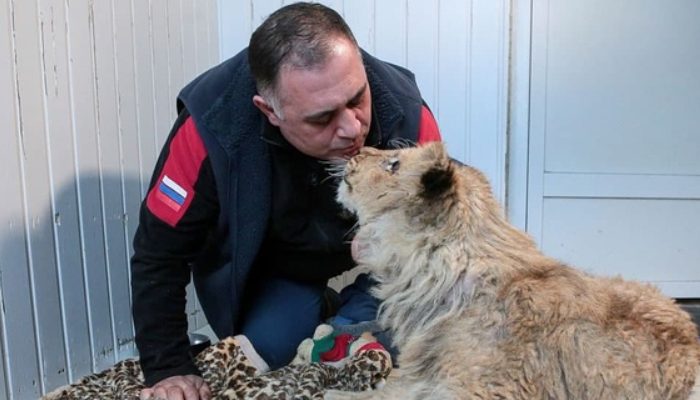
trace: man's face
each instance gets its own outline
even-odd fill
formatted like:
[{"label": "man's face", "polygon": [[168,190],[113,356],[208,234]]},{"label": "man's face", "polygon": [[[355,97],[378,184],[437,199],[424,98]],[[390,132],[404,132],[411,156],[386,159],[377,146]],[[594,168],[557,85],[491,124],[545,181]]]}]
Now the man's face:
[{"label": "man's face", "polygon": [[265,114],[272,125],[277,126],[286,140],[304,154],[320,159],[348,158],[356,154],[363,145],[368,134],[371,121],[371,99],[370,90],[361,56],[354,45],[344,39],[338,39],[333,43],[332,51],[325,64],[308,70],[286,67],[281,68],[278,81],[277,94],[279,109],[276,115],[261,96],[255,96],[254,102]]}]

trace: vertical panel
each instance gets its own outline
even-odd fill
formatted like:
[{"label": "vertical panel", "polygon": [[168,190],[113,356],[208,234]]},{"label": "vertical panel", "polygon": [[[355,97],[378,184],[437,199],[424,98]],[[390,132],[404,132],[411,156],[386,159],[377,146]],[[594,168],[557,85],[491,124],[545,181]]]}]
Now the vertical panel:
[{"label": "vertical panel", "polygon": [[488,176],[496,198],[503,205],[505,197],[505,171],[507,104],[508,62],[508,40],[509,0],[474,0],[472,25],[470,70],[470,125],[471,137],[469,162],[481,170]]},{"label": "vertical panel", "polygon": [[219,0],[218,4],[220,36],[220,46],[222,59],[226,59],[234,55],[248,45],[250,33],[252,32],[252,2],[248,1],[235,2],[227,0]]},{"label": "vertical panel", "polygon": [[438,104],[430,104],[437,118],[443,139],[447,145],[451,155],[465,162],[469,151],[468,145],[471,133],[467,121],[471,119],[469,104],[467,100],[470,85],[468,67],[470,49],[469,34],[471,30],[471,2],[460,0],[444,0],[439,2],[439,37],[437,45],[438,49],[438,79],[437,90]]},{"label": "vertical panel", "polygon": [[141,157],[141,181],[142,197],[144,197],[150,182],[151,174],[155,164],[158,151],[156,144],[156,119],[154,89],[154,81],[152,36],[150,18],[150,2],[142,0],[131,0],[133,15],[134,47],[135,76],[136,84],[137,123],[139,134],[139,145]]},{"label": "vertical panel", "polygon": [[36,397],[40,394],[38,356],[34,326],[29,275],[29,261],[27,251],[23,178],[22,140],[24,139],[18,107],[21,99],[17,91],[16,41],[13,40],[16,27],[14,3],[8,0],[3,2],[0,8],[0,20],[7,28],[0,31],[0,87],[6,88],[0,92],[0,106],[7,111],[6,128],[9,133],[6,143],[0,147],[0,177],[6,186],[0,209],[0,268],[2,304],[2,332],[4,360],[2,369],[4,373],[2,386],[3,392],[7,392],[7,398],[28,397]]},{"label": "vertical panel", "polygon": [[344,18],[352,30],[355,37],[360,47],[371,53],[375,53],[375,36],[374,32],[375,26],[375,11],[374,0],[349,0],[344,3],[343,14]]},{"label": "vertical panel", "polygon": [[[152,48],[152,54],[154,74],[154,87],[156,118],[155,130],[156,140],[156,148],[159,150],[164,143],[168,135],[175,111],[174,110],[174,101],[170,96],[170,85],[169,80],[170,72],[170,60],[168,40],[168,27],[167,0],[151,0],[150,5]],[[183,10],[184,15],[190,15],[192,20],[194,13],[194,9],[192,8],[187,12]],[[191,37],[194,39],[194,33],[190,32]],[[187,1],[186,3],[192,4],[195,2]],[[190,62],[187,64],[194,64],[194,62]]]},{"label": "vertical panel", "polygon": [[424,100],[432,107],[434,112],[439,114],[439,109],[437,88],[438,34],[438,28],[439,24],[438,15],[439,10],[435,3],[422,0],[407,0],[407,26],[411,28],[407,30],[407,60],[406,65],[416,76],[416,80],[420,88]]},{"label": "vertical panel", "polygon": [[[39,346],[41,385],[56,386],[67,383],[63,336],[64,332],[61,317],[58,277],[53,236],[53,211],[51,205],[51,191],[52,185],[49,168],[49,154],[47,148],[48,123],[46,114],[47,78],[43,69],[41,18],[37,2],[15,2],[15,21],[22,21],[15,25],[18,90],[21,100],[19,107],[24,165],[25,198],[30,266],[31,295],[35,314],[36,334]],[[18,340],[25,340],[26,331],[17,330]]]},{"label": "vertical panel", "polygon": [[125,213],[122,188],[118,103],[115,51],[113,28],[112,1],[102,1],[92,3],[95,20],[95,53],[97,84],[97,108],[99,144],[100,148],[103,201],[103,211],[111,309],[115,340],[111,355],[114,360],[119,359],[122,350],[126,352],[129,348],[122,346],[131,342],[132,334],[129,301],[129,284],[126,266],[128,262],[124,231],[125,227]]},{"label": "vertical panel", "polygon": [[[282,6],[284,2],[280,0],[258,0],[250,3],[252,3],[251,13],[252,21],[251,25],[253,30],[257,28],[262,22],[266,18],[273,12]],[[251,34],[249,32],[248,36]]]},{"label": "vertical panel", "polygon": [[212,66],[217,64],[222,60],[219,42],[220,32],[221,26],[218,22],[218,0],[206,0],[208,7],[207,23],[209,35],[209,65]]},{"label": "vertical panel", "polygon": [[196,3],[190,0],[181,0],[181,28],[182,36],[183,56],[187,61],[183,66],[184,80],[188,82],[194,78],[198,73],[195,60],[196,54],[196,26],[194,18]]},{"label": "vertical panel", "polygon": [[680,0],[665,2],[631,0],[615,2],[582,0],[563,2],[551,2],[548,11],[549,16],[547,54],[547,101],[545,147],[545,168],[546,172],[620,174],[700,175],[700,136],[697,129],[700,124],[700,44],[700,23],[700,2],[693,0]]},{"label": "vertical panel", "polygon": [[[68,52],[66,16],[64,2],[60,0],[45,0],[40,3],[43,52],[47,114],[47,141],[53,187],[53,220],[57,254],[63,318],[69,381],[75,376],[81,376],[91,370],[91,359],[88,334],[87,307],[85,303],[82,263],[80,251],[78,205],[76,181],[75,158],[72,133],[72,116],[68,68]],[[52,297],[41,298],[37,296],[37,303],[56,301]],[[43,354],[44,358],[55,359],[53,354]]]},{"label": "vertical panel", "polygon": [[530,65],[532,9],[530,0],[514,0],[512,3],[511,58],[509,95],[510,99],[508,150],[507,206],[508,216],[511,222],[521,229],[525,230],[527,226],[527,187],[528,181],[527,177],[530,91]]},{"label": "vertical panel", "polygon": [[193,16],[195,28],[195,51],[196,69],[197,73],[201,73],[209,67],[208,63],[209,59],[209,50],[208,52],[209,42],[208,23],[207,19],[208,11],[204,0],[198,0],[196,1],[192,1],[195,5],[195,12]]},{"label": "vertical panel", "polygon": [[105,247],[101,189],[99,152],[97,127],[96,84],[94,58],[95,39],[94,35],[95,23],[93,10],[89,4],[91,0],[79,0],[68,3],[68,17],[73,121],[78,187],[78,200],[80,207],[80,242],[75,244],[80,246],[82,253],[86,299],[89,323],[90,345],[93,370],[101,370],[112,363],[113,337]]},{"label": "vertical panel", "polygon": [[407,30],[407,22],[406,18],[407,12],[406,0],[387,0],[375,1],[375,42],[376,56],[387,61],[400,65],[405,66],[407,62],[407,42],[406,38]]},{"label": "vertical panel", "polygon": [[[13,260],[11,267],[20,271],[26,270],[27,266],[26,260],[20,263],[21,258],[11,258],[8,254],[10,247],[24,252],[24,243],[19,243],[25,234],[20,230],[23,225],[21,219],[21,186],[20,181],[21,173],[19,165],[17,140],[19,136],[16,105],[16,88],[14,82],[15,77],[11,27],[10,0],[1,0],[0,5],[0,27],[7,27],[0,30],[0,87],[5,89],[0,92],[0,109],[5,110],[6,120],[6,142],[0,148],[0,178],[7,186],[7,194],[3,200],[3,205],[0,209],[0,269],[0,277],[6,277],[10,265],[9,260]],[[10,361],[5,352],[7,334],[6,323],[7,311],[3,308],[0,313],[0,398],[10,398],[8,387],[10,369],[6,367]],[[6,281],[0,278],[0,301],[5,305],[5,295],[3,291]],[[37,360],[35,356],[31,351],[28,355],[28,362]]]},{"label": "vertical panel", "polygon": [[114,30],[120,34],[114,35],[115,49],[117,93],[117,103],[120,151],[122,155],[120,169],[122,177],[124,193],[126,233],[127,249],[127,256],[131,257],[131,246],[128,242],[128,237],[133,237],[138,219],[139,202],[141,195],[139,178],[141,167],[139,141],[138,136],[136,86],[134,56],[135,56],[131,5],[130,1],[114,1],[113,6],[113,15]]},{"label": "vertical panel", "polygon": [[[326,6],[333,9],[342,15],[343,11],[343,0],[318,0],[317,2]],[[284,2],[287,3],[289,2]]]},{"label": "vertical panel", "polygon": [[[184,83],[184,71],[183,67],[185,63],[183,52],[183,42],[181,0],[167,0],[168,41],[170,66],[169,71],[170,76],[169,97],[171,100],[171,108],[175,103],[175,99]],[[204,39],[203,43],[208,43],[208,37]],[[205,28],[208,24],[201,23]],[[201,38],[197,38],[197,42],[201,41]],[[197,4],[197,0],[191,2]],[[208,46],[204,46],[205,51]]]},{"label": "vertical panel", "polygon": [[533,1],[532,10],[531,69],[530,96],[529,146],[528,169],[527,231],[541,244],[543,221],[543,199],[542,195],[544,186],[544,155],[546,104],[546,65],[548,13],[549,0]]},{"label": "vertical panel", "polygon": [[122,271],[119,275],[116,288],[118,295],[117,301],[121,307],[115,307],[115,313],[119,358],[132,354],[135,350],[133,326],[131,322],[131,298],[129,261],[133,252],[131,242],[137,228],[141,196],[141,187],[140,183],[141,167],[137,111],[134,47],[132,10],[130,1],[121,0],[112,2],[114,31],[113,38],[115,44],[118,125],[119,129],[120,169],[122,188],[123,213],[122,222],[124,247],[126,251],[123,258],[119,257],[117,263],[123,260],[123,264],[115,265],[113,269]]}]

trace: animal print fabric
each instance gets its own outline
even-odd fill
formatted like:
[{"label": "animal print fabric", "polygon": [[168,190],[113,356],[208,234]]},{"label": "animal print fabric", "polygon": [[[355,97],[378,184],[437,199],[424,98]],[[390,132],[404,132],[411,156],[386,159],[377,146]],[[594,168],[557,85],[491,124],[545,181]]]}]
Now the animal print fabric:
[{"label": "animal print fabric", "polygon": [[[318,363],[291,365],[278,370],[260,374],[243,354],[235,338],[227,338],[203,350],[194,360],[213,393],[213,400],[253,399],[322,399],[325,391],[329,389],[348,391],[363,391],[372,389],[384,381],[392,369],[391,358],[386,350],[374,349],[362,351],[354,355],[339,367]],[[143,376],[138,360],[128,359],[115,364],[112,368],[83,378],[77,383],[58,389],[42,398],[42,400],[86,400],[91,399],[138,400],[140,391],[143,387]]]}]

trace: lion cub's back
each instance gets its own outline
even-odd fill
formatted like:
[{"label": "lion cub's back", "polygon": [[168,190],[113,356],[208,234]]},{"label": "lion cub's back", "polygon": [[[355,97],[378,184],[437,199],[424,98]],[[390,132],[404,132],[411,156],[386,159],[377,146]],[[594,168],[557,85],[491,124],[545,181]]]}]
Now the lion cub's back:
[{"label": "lion cub's back", "polygon": [[[508,331],[513,335],[513,341],[520,343],[535,343],[539,357],[531,360],[535,369],[544,371],[543,381],[552,386],[560,385],[562,376],[568,377],[565,385],[570,394],[582,394],[596,389],[617,391],[639,398],[647,398],[650,393],[667,392],[687,396],[700,362],[700,346],[696,327],[686,312],[652,286],[615,278],[597,278],[562,265],[550,264],[519,275],[506,286],[504,297]],[[617,389],[611,387],[611,382],[617,382]]]}]

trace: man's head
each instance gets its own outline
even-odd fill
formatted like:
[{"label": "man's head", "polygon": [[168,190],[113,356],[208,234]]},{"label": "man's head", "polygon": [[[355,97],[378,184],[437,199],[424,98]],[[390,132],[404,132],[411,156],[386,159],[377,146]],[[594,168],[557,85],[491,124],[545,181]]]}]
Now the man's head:
[{"label": "man's head", "polygon": [[321,159],[349,157],[355,154],[364,143],[371,121],[371,94],[359,47],[349,28],[340,15],[331,9],[319,4],[296,3],[282,8],[269,16],[252,35],[249,47],[249,63],[256,82],[258,93],[253,99],[254,104],[263,112],[273,126],[277,126],[286,140],[303,153]]}]

